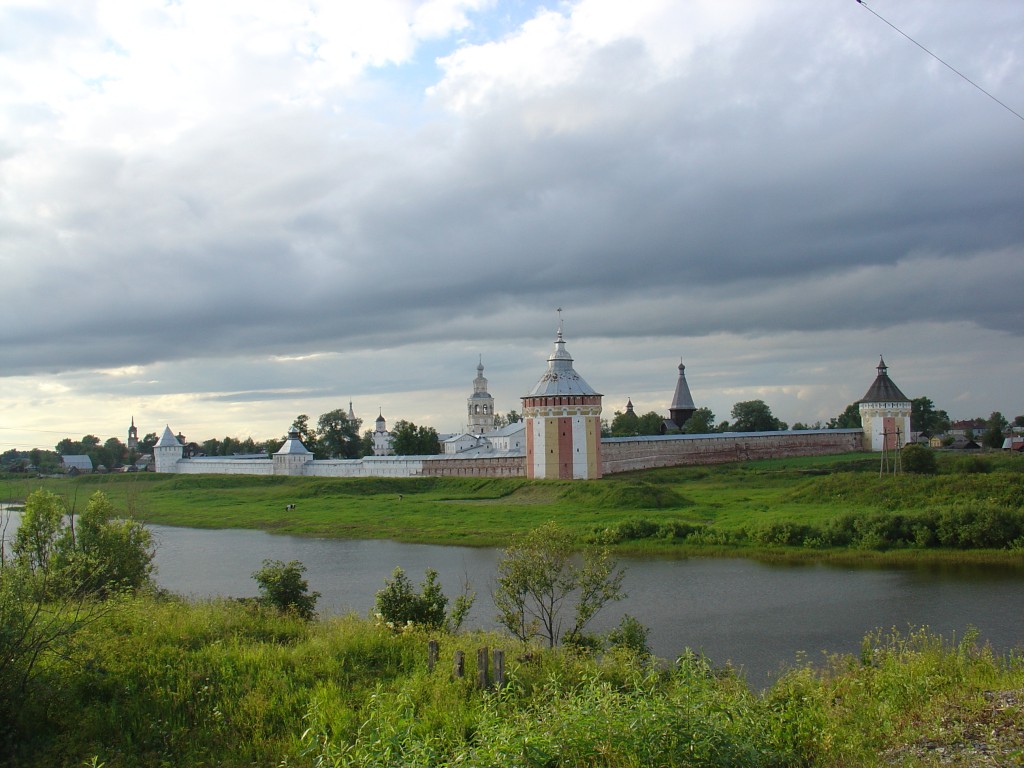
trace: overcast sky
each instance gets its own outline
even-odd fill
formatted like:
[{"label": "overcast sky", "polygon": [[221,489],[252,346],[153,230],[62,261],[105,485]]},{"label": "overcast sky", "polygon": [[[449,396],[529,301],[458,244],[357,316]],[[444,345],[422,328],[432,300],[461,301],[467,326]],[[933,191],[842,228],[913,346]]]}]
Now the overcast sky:
[{"label": "overcast sky", "polygon": [[294,417],[349,406],[371,427],[377,414],[457,432],[481,355],[498,411],[515,410],[545,369],[562,307],[566,342],[578,372],[602,394],[607,417],[631,398],[639,412],[667,410],[682,359],[695,402],[727,420],[734,402],[761,398],[786,422],[827,420],[867,392],[881,353],[907,397],[927,396],[954,418],[1024,414],[1024,122],[884,22],[891,23],[1012,109],[1024,114],[1024,4],[1017,0],[871,0],[866,8],[853,0],[578,0],[540,4],[525,0],[0,0],[0,448],[52,447],[63,436],[125,437],[132,416],[142,435],[169,426],[191,438],[282,436]]}]

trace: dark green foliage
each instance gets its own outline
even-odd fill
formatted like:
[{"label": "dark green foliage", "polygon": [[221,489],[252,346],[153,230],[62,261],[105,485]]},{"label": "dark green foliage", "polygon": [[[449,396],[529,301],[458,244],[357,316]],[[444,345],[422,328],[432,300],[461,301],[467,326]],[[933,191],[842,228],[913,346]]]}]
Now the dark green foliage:
[{"label": "dark green foliage", "polygon": [[993,466],[991,462],[980,456],[974,455],[969,455],[961,458],[956,461],[954,465],[954,471],[961,474],[987,474],[993,471]]},{"label": "dark green foliage", "polygon": [[362,423],[360,419],[349,419],[347,409],[337,409],[321,415],[318,420],[317,427],[317,440],[315,446],[306,446],[318,455],[327,458],[354,459],[359,457],[362,443],[359,433]]},{"label": "dark green foliage", "polygon": [[737,432],[752,432],[786,430],[786,424],[774,417],[769,406],[762,400],[741,401],[734,405],[731,412],[731,416],[733,420],[730,429]]},{"label": "dark green foliage", "polygon": [[901,462],[903,471],[918,474],[937,474],[937,463],[934,452],[931,448],[916,444],[908,444],[901,449]]},{"label": "dark green foliage", "polygon": [[947,431],[950,426],[950,420],[947,413],[943,410],[936,410],[932,401],[926,397],[918,397],[911,400],[911,422],[913,430],[924,432],[930,435],[934,435]]},{"label": "dark green foliage", "polygon": [[859,403],[855,402],[848,405],[841,414],[829,420],[827,427],[834,429],[861,428],[862,424],[859,407]]},{"label": "dark green foliage", "polygon": [[686,434],[707,434],[715,431],[715,415],[709,408],[703,407],[696,410],[685,423],[683,427],[682,432]]},{"label": "dark green foliage", "polygon": [[608,644],[613,648],[621,649],[640,656],[651,656],[651,650],[648,644],[649,628],[628,613],[623,615],[618,626],[608,634]]},{"label": "dark green foliage", "polygon": [[376,593],[376,610],[383,620],[393,629],[400,629],[406,626],[418,625],[433,629],[440,629],[445,626],[448,601],[439,584],[437,571],[427,568],[420,592],[415,591],[408,578],[400,567],[396,567],[390,580],[385,580],[385,587]]},{"label": "dark green foliage", "polygon": [[419,426],[404,420],[399,420],[391,430],[392,448],[395,454],[401,456],[424,455],[433,455],[440,452],[440,444],[437,431],[433,427]]},{"label": "dark green foliage", "polygon": [[261,595],[260,599],[263,603],[280,611],[292,613],[305,620],[310,620],[316,616],[315,606],[320,592],[309,592],[307,580],[301,575],[306,571],[305,565],[298,561],[283,562],[278,560],[266,559],[263,563],[263,567],[252,574],[260,587]]}]

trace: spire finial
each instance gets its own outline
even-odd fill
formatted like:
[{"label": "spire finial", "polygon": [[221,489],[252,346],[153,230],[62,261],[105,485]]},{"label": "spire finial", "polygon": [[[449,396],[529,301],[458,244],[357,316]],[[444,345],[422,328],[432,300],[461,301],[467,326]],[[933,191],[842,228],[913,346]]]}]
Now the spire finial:
[{"label": "spire finial", "polygon": [[563,334],[563,328],[562,307],[557,307],[556,311],[558,315],[558,328],[557,333],[559,338],[561,338]]}]

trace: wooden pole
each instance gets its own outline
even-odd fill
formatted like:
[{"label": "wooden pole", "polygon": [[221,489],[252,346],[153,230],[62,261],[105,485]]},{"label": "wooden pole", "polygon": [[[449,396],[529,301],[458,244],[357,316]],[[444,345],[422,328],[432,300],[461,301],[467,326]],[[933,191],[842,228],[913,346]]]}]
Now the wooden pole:
[{"label": "wooden pole", "polygon": [[464,675],[464,652],[460,650],[457,650],[454,655],[454,666],[453,673],[456,678],[462,678]]},{"label": "wooden pole", "polygon": [[494,669],[494,683],[496,688],[500,689],[504,687],[505,683],[504,652],[502,649],[495,649],[493,653]]},{"label": "wooden pole", "polygon": [[477,653],[477,684],[479,688],[484,689],[488,688],[488,649],[486,646],[479,649]]},{"label": "wooden pole", "polygon": [[428,643],[428,658],[427,656],[428,671],[433,672],[439,656],[439,644],[437,640],[430,640]]}]

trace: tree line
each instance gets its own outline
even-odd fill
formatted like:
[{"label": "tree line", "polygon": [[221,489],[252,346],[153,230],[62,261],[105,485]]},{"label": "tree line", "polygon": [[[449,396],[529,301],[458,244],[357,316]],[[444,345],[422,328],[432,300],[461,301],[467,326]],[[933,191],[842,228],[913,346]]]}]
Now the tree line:
[{"label": "tree line", "polygon": [[[706,407],[697,409],[686,422],[681,430],[668,430],[685,434],[706,434],[728,432],[754,432],[788,430],[789,424],[773,416],[770,406],[761,399],[734,403],[730,413],[731,420],[717,422],[714,412]],[[602,437],[620,437],[664,434],[666,421],[662,414],[652,411],[640,415],[629,410],[615,412],[611,421],[602,420]],[[933,436],[948,433],[953,423],[945,410],[937,409],[930,398],[922,396],[911,400],[911,424],[913,430]],[[1024,428],[1024,415],[1015,417],[1012,423],[999,412],[994,410],[988,418],[977,418],[972,421],[985,426],[972,432],[967,437],[979,440],[987,447],[1000,448],[1011,427]],[[796,421],[792,426],[792,430],[862,428],[858,402],[852,402],[841,413],[826,422],[817,421],[811,424]]]}]

